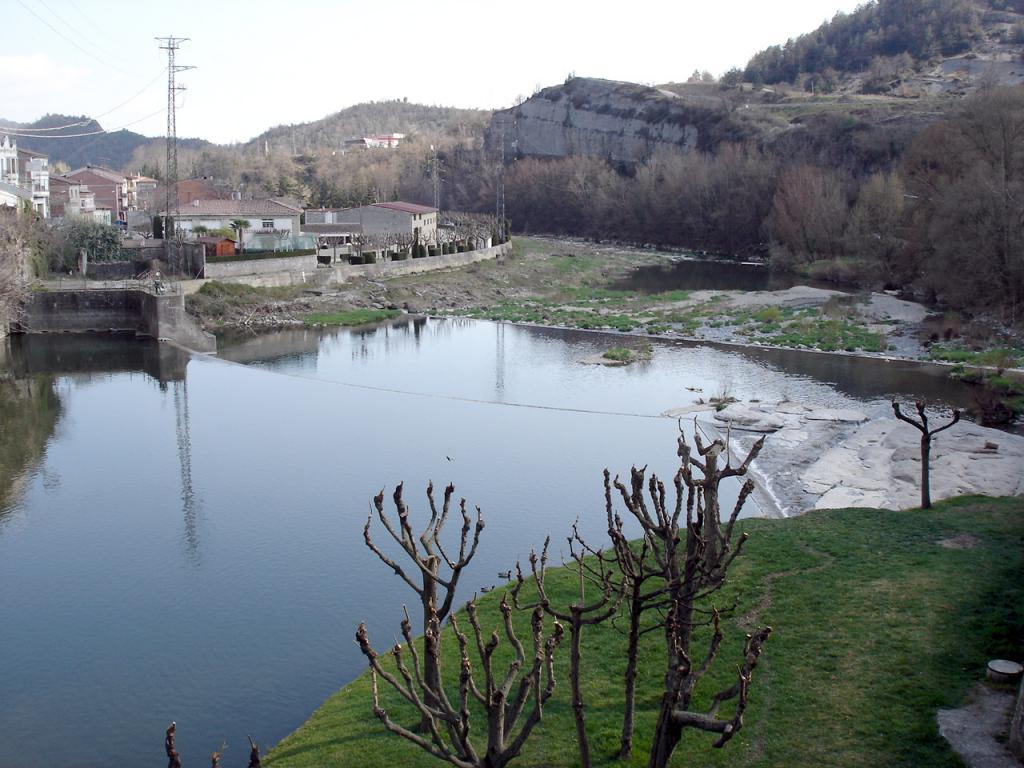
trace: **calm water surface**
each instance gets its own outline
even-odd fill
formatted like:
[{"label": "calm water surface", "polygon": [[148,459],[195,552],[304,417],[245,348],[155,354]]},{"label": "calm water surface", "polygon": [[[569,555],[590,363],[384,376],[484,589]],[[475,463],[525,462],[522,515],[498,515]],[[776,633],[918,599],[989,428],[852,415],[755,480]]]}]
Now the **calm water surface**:
[{"label": "calm water surface", "polygon": [[623,342],[620,337],[468,321],[419,320],[361,332],[298,331],[229,341],[222,360],[195,358],[146,342],[97,337],[38,337],[11,340],[0,366],[0,495],[0,767],[99,766],[161,763],[163,729],[174,718],[186,764],[198,763],[226,741],[226,765],[244,761],[246,733],[269,747],[299,725],[326,696],[364,669],[352,638],[357,623],[365,620],[380,645],[390,643],[410,592],[365,549],[360,536],[372,494],[403,479],[415,514],[423,513],[425,483],[455,481],[458,493],[483,508],[488,523],[477,559],[464,576],[465,591],[497,583],[497,576],[550,534],[559,542],[575,518],[596,542],[603,529],[602,468],[625,473],[634,461],[667,476],[673,471],[675,422],[657,415],[699,397],[686,387],[745,397],[782,397],[882,411],[893,394],[955,404],[964,396],[929,367],[768,350],[741,353],[703,345],[657,344],[650,362],[622,369],[580,365],[578,359]]}]

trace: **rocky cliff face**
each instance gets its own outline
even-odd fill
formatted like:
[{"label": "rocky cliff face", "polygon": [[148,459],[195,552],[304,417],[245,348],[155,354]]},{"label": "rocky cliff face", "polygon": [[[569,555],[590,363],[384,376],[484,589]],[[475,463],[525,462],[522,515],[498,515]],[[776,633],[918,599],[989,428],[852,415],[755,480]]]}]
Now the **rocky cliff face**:
[{"label": "rocky cliff face", "polygon": [[717,106],[694,104],[668,91],[629,83],[587,78],[573,78],[562,85],[546,88],[518,106],[494,114],[487,132],[487,146],[494,150],[504,147],[506,157],[561,157],[575,155],[597,156],[613,162],[630,164],[643,161],[660,146],[709,149],[722,139],[743,140],[743,128],[732,122],[728,112]]}]

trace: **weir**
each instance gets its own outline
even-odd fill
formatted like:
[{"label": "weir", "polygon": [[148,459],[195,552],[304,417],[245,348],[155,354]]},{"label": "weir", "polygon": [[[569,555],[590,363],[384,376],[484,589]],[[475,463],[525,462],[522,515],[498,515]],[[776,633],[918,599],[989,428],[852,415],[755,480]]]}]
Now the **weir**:
[{"label": "weir", "polygon": [[11,329],[17,333],[48,333],[133,332],[137,335],[174,342],[196,352],[211,353],[216,351],[216,338],[199,327],[185,311],[183,292],[158,293],[143,287],[121,288],[86,288],[69,289],[58,288],[33,293],[20,319]]}]

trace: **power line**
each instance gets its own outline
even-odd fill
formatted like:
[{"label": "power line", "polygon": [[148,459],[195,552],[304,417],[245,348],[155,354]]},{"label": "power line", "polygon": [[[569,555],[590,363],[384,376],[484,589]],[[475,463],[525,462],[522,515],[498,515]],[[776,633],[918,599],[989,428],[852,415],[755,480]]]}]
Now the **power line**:
[{"label": "power line", "polygon": [[22,138],[41,139],[59,139],[76,138],[99,135],[118,132],[130,126],[143,121],[158,114],[164,110],[161,108],[149,114],[114,129],[102,129],[95,131],[72,134],[49,135],[27,134],[20,133],[0,128],[0,134]]},{"label": "power line", "polygon": [[96,30],[102,33],[104,32],[94,20],[89,15],[85,14],[73,0],[67,0],[70,6]]},{"label": "power line", "polygon": [[[46,0],[36,0],[44,8],[59,22],[69,29],[73,35],[87,43],[97,51],[104,54],[104,59],[108,66],[113,66],[107,57],[111,55],[109,51],[103,46],[98,44],[90,37],[84,34],[81,28],[66,21],[63,17],[47,4]],[[117,56],[115,52],[111,57],[116,60]]]},{"label": "power line", "polygon": [[[84,120],[62,126],[41,128],[21,127],[17,128],[18,131],[49,132],[82,126],[96,121],[100,118],[110,114],[116,111],[140,96],[150,88],[161,77],[167,69],[163,69],[139,91],[127,99],[108,110],[92,117],[88,117]],[[6,132],[6,130],[0,125],[0,132]],[[42,136],[39,138],[52,138]]]},{"label": "power line", "polygon": [[73,46],[91,58],[104,65],[122,73],[131,76],[129,72],[100,58],[80,45],[73,39],[69,37],[51,24],[44,18],[38,14],[21,0],[16,0],[19,4],[52,31]]}]

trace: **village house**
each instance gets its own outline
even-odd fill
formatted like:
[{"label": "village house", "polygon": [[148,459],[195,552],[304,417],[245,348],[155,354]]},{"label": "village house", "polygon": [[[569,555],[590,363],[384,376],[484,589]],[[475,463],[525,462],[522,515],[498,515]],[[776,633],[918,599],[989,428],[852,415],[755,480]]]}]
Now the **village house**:
[{"label": "village house", "polygon": [[348,229],[339,231],[349,231],[371,236],[393,234],[416,236],[420,243],[431,244],[436,241],[437,217],[437,208],[399,201],[394,201],[344,209],[306,209],[305,214],[305,226],[314,225],[347,225]]},{"label": "village house", "polygon": [[123,220],[127,202],[125,198],[127,192],[124,175],[110,169],[99,166],[88,165],[64,174],[67,178],[77,181],[86,186],[94,195],[96,209],[100,211],[108,210],[112,222]]},{"label": "village house", "polygon": [[[49,165],[47,155],[16,147],[17,143],[5,135],[0,142],[0,181],[25,190],[29,193],[28,201],[33,209],[39,216],[50,217]],[[18,195],[19,200],[25,200],[24,196]]]},{"label": "village house", "polygon": [[152,207],[153,195],[160,183],[155,179],[137,174],[130,174],[124,178],[124,194],[127,211],[134,211],[138,210],[147,211]]},{"label": "village house", "polygon": [[405,138],[405,133],[392,133],[350,138],[344,142],[343,150],[358,149],[385,148],[397,148]]},{"label": "village house", "polygon": [[75,180],[59,174],[50,177],[51,195],[51,216],[55,218],[85,218],[90,219],[98,223],[111,224],[111,212],[109,208],[96,206],[95,195],[87,186]]},{"label": "village house", "polygon": [[0,180],[0,208],[14,208],[16,212],[19,212],[32,203],[32,196],[30,191],[23,187]]},{"label": "village house", "polygon": [[303,247],[299,242],[301,208],[272,200],[206,200],[196,199],[187,204],[180,204],[177,232],[185,237],[192,237],[197,227],[207,231],[230,229],[236,221],[243,220],[249,224],[242,229],[240,246],[245,250],[288,250]]},{"label": "village house", "polygon": [[18,170],[18,157],[16,141],[12,142],[9,136],[4,135],[0,141],[0,181],[17,185],[19,173]]}]

